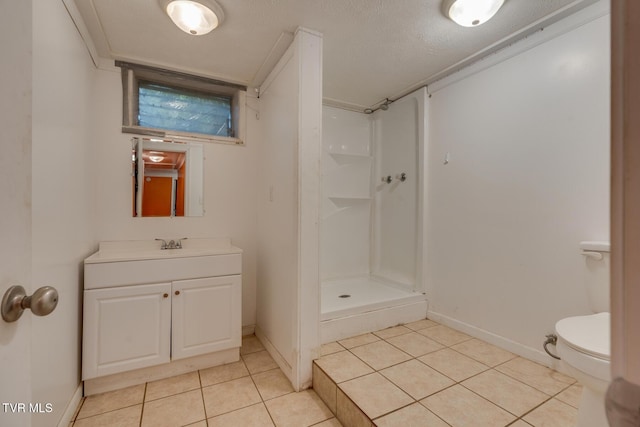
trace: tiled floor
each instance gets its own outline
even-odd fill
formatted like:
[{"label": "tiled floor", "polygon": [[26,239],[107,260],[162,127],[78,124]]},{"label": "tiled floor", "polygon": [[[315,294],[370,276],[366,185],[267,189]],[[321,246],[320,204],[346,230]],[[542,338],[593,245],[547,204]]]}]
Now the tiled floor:
[{"label": "tiled floor", "polygon": [[83,400],[71,427],[185,426],[200,427],[248,427],[252,426],[383,427],[491,427],[496,426],[531,427],[571,427],[575,425],[580,389],[573,379],[430,320],[425,320],[327,344],[322,347],[323,356],[313,365],[314,389],[295,394],[287,379],[254,336],[244,338],[239,362],[89,397]]},{"label": "tiled floor", "polygon": [[310,390],[295,394],[288,380],[255,337],[244,337],[239,362],[203,370],[171,378],[85,398],[77,413],[73,427],[148,427],[176,427],[180,426],[205,427],[293,426],[337,427],[341,425],[314,391]]},{"label": "tiled floor", "polygon": [[324,345],[322,349],[323,356],[315,362],[313,373],[314,389],[332,411],[345,426],[362,427],[380,426],[485,427],[511,426],[516,427],[574,427],[581,388],[569,377],[482,341],[429,320],[417,322],[351,338]]}]

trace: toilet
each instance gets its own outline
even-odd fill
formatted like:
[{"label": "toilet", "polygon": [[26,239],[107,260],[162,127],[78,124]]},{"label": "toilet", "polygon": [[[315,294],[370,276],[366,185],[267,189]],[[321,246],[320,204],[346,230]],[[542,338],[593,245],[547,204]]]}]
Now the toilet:
[{"label": "toilet", "polygon": [[557,353],[568,372],[584,387],[579,405],[577,427],[602,427],[608,425],[604,407],[605,392],[611,380],[610,365],[610,324],[609,301],[609,282],[610,246],[609,242],[581,242],[580,247],[586,263],[585,280],[590,306],[595,314],[565,318],[556,323]]}]

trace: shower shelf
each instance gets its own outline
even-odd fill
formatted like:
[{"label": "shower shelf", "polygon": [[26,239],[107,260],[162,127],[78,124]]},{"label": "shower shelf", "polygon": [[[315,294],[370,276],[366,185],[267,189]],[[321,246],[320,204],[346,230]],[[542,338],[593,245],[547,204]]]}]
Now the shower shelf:
[{"label": "shower shelf", "polygon": [[372,157],[370,154],[358,153],[334,152],[330,151],[327,153],[332,156],[337,160],[344,159],[342,160],[355,159],[371,159]]},{"label": "shower shelf", "polygon": [[369,201],[372,199],[369,197],[360,197],[358,196],[354,197],[332,196],[327,197],[338,207],[348,206],[352,205],[356,203],[364,203]]}]

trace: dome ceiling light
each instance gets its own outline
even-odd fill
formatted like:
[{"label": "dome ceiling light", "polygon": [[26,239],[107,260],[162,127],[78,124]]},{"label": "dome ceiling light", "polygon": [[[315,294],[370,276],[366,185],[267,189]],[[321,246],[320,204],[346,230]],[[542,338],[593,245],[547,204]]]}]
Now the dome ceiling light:
[{"label": "dome ceiling light", "polygon": [[210,32],[221,24],[224,18],[224,14],[221,7],[213,0],[159,0],[163,9],[178,28],[190,35],[203,35]]},{"label": "dome ceiling light", "polygon": [[504,0],[444,0],[442,6],[444,15],[460,25],[467,27],[473,27],[481,25],[493,17],[504,3]]}]

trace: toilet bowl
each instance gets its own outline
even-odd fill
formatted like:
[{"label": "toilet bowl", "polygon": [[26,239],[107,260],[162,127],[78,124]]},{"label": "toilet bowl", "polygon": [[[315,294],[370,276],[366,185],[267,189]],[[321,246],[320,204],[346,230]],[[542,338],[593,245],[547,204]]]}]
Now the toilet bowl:
[{"label": "toilet bowl", "polygon": [[587,274],[585,280],[592,309],[597,314],[569,317],[558,321],[555,326],[556,334],[558,338],[556,346],[558,354],[564,367],[583,387],[582,394],[578,409],[577,427],[602,427],[608,425],[604,405],[605,393],[611,380],[610,365],[610,313],[603,310],[608,309],[609,299],[608,290],[609,244],[604,242],[581,242],[582,254],[586,256]]},{"label": "toilet bowl", "polygon": [[568,372],[583,386],[583,390],[578,412],[578,427],[600,427],[608,425],[604,406],[605,393],[611,380],[610,365],[610,344],[609,339],[610,313],[605,312],[592,315],[572,317],[560,320],[556,325],[557,341],[557,351]]}]

